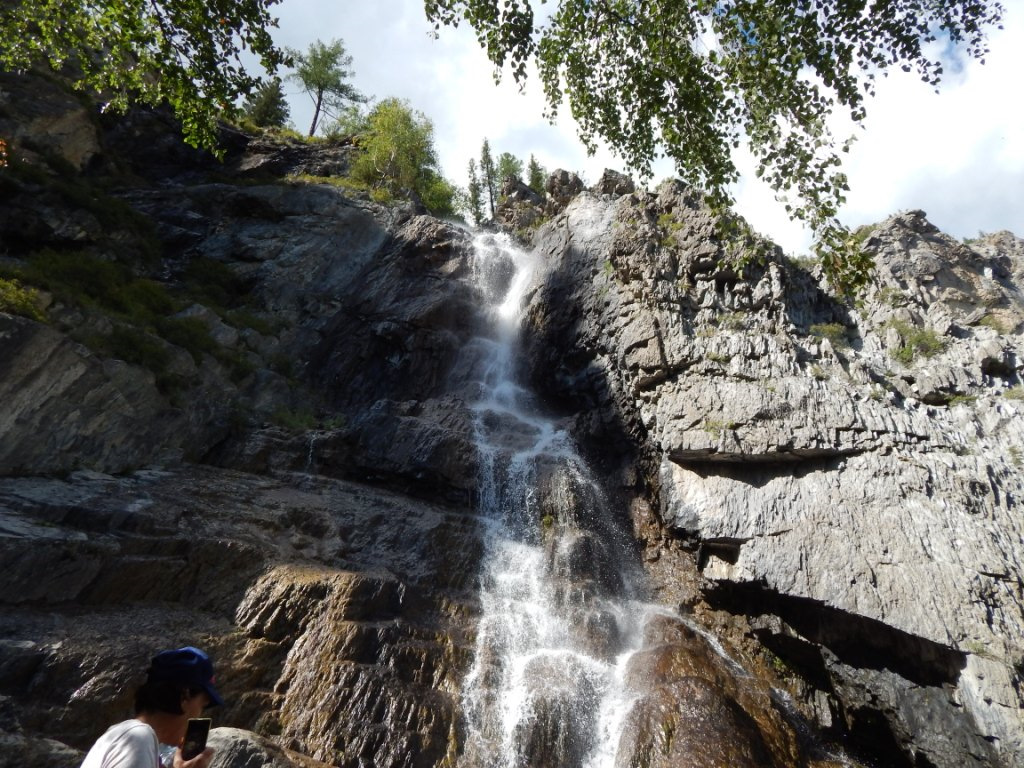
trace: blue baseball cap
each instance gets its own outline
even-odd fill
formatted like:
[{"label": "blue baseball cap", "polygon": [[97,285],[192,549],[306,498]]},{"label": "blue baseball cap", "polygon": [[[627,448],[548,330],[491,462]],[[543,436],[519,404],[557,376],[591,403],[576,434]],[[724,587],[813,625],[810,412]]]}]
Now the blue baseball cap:
[{"label": "blue baseball cap", "polygon": [[225,703],[214,686],[215,679],[213,666],[208,655],[198,648],[187,646],[179,649],[164,651],[156,655],[152,660],[148,675],[149,679],[169,682],[194,688],[202,688],[208,695],[212,706],[219,706]]}]

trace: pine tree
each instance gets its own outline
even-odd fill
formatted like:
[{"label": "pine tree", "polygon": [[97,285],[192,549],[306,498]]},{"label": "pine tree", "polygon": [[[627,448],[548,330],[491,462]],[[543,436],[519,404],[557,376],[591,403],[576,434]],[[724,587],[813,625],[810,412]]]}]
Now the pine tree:
[{"label": "pine tree", "polygon": [[495,165],[491,153],[489,142],[485,137],[481,150],[480,167],[481,181],[487,193],[491,217],[493,217],[495,212],[495,206],[497,195],[497,178]]},{"label": "pine tree", "polygon": [[527,186],[541,197],[545,197],[545,183],[546,171],[542,165],[538,162],[531,153],[529,160],[527,170]]},{"label": "pine tree", "polygon": [[289,48],[288,52],[295,62],[295,72],[289,75],[311,98],[314,104],[314,113],[308,136],[314,136],[323,113],[334,117],[348,103],[365,102],[366,98],[347,81],[353,74],[351,69],[352,57],[347,55],[342,40],[334,40],[326,44],[319,40],[310,45],[306,54]]},{"label": "pine tree", "polygon": [[472,157],[469,161],[468,170],[469,181],[467,190],[468,192],[468,201],[469,213],[472,219],[473,225],[479,225],[484,217],[482,194],[482,186],[477,171],[475,160]]},{"label": "pine tree", "polygon": [[289,119],[290,110],[279,78],[274,78],[263,85],[251,96],[246,100],[243,106],[243,111],[245,115],[251,122],[260,127],[284,127]]},{"label": "pine tree", "polygon": [[511,178],[522,181],[523,165],[522,161],[510,153],[504,152],[498,156],[496,176],[499,187],[503,185],[506,180]]}]

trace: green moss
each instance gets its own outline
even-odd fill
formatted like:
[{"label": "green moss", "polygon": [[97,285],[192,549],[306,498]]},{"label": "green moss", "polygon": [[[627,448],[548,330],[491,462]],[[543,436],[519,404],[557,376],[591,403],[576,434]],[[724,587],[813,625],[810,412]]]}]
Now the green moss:
[{"label": "green moss", "polygon": [[1024,386],[1019,385],[1008,389],[1003,393],[1003,397],[1013,400],[1019,400],[1024,401]]},{"label": "green moss", "polygon": [[730,312],[722,315],[717,319],[717,323],[720,328],[724,330],[742,330],[746,327],[747,315],[741,312]]},{"label": "green moss", "polygon": [[296,410],[285,408],[279,408],[272,413],[271,418],[272,422],[277,425],[293,431],[302,431],[315,428],[316,422],[314,415],[311,410],[303,409]]},{"label": "green moss", "polygon": [[881,303],[894,308],[906,305],[910,301],[905,293],[899,289],[892,286],[886,286],[878,291],[876,298]]},{"label": "green moss", "polygon": [[1008,330],[1004,323],[992,314],[986,314],[978,321],[978,325],[988,327],[994,330],[1001,335],[1005,335],[1008,331]]},{"label": "green moss", "polygon": [[228,308],[238,307],[250,294],[250,284],[229,267],[221,262],[208,258],[200,257],[192,259],[182,274],[188,296],[203,304],[219,310],[223,313]]},{"label": "green moss", "polygon": [[218,350],[219,346],[210,334],[209,328],[201,319],[193,317],[177,318],[171,317],[159,318],[155,321],[156,329],[160,336],[172,344],[188,351],[196,363],[200,363],[204,354],[211,354]]},{"label": "green moss", "polygon": [[967,405],[975,403],[978,399],[977,396],[971,395],[965,395],[959,394],[953,396],[948,400],[947,405],[952,406],[963,404]]},{"label": "green moss", "polygon": [[[286,180],[293,183],[324,184],[343,189],[370,193],[370,187],[364,182],[345,176],[319,176],[308,174],[292,174],[287,177]],[[390,200],[390,194],[387,199],[380,202],[386,202]]]},{"label": "green moss", "polygon": [[335,414],[335,415],[322,419],[320,423],[320,429],[331,430],[340,429],[344,428],[347,422],[346,416],[343,414]]},{"label": "green moss", "polygon": [[707,419],[703,426],[704,430],[718,439],[724,431],[729,430],[733,430],[739,425],[735,422],[731,421],[726,422],[721,420]]},{"label": "green moss", "polygon": [[1019,467],[1024,466],[1024,457],[1020,448],[1014,446],[1009,448],[1007,454],[1012,465]]},{"label": "green moss", "polygon": [[39,308],[39,296],[37,291],[31,288],[22,286],[18,280],[0,278],[0,312],[14,314],[40,321],[45,320],[44,312]]}]

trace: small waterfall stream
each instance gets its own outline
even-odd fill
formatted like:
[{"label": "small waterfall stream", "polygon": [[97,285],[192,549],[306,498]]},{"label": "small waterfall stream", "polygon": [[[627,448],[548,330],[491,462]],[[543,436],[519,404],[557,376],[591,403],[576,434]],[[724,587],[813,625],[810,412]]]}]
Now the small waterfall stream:
[{"label": "small waterfall stream", "polygon": [[687,618],[645,599],[643,573],[622,519],[610,505],[567,433],[516,379],[516,362],[521,313],[538,265],[533,255],[513,246],[503,235],[481,234],[474,241],[475,277],[489,308],[492,324],[465,349],[483,372],[471,397],[480,467],[478,505],[488,530],[480,584],[480,615],[472,665],[463,683],[462,701],[465,729],[459,765],[463,768],[689,768],[835,765],[806,759],[809,740],[797,732],[786,697],[746,672],[717,641]]},{"label": "small waterfall stream", "polygon": [[553,766],[595,768],[613,765],[622,723],[633,699],[624,680],[626,660],[640,647],[645,619],[655,608],[638,602],[636,572],[624,533],[616,527],[602,494],[565,431],[539,411],[532,395],[516,382],[515,359],[521,306],[534,272],[534,258],[501,236],[479,235],[475,241],[476,277],[493,310],[492,336],[477,339],[486,369],[474,407],[481,468],[479,507],[490,524],[481,587],[482,610],[473,664],[464,684],[463,703],[468,726],[464,764],[476,766]]}]

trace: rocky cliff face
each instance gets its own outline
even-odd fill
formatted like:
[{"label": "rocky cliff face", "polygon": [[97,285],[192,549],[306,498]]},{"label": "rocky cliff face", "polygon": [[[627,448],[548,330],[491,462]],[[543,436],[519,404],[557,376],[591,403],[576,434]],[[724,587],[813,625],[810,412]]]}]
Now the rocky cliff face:
[{"label": "rocky cliff face", "polygon": [[[279,178],[290,172],[330,177],[346,168],[347,147],[301,147],[231,135],[225,165],[169,141],[159,113],[101,120],[55,83],[4,78],[0,129],[13,138],[14,170],[0,170],[0,188],[12,202],[0,215],[1,272],[38,286],[46,321],[0,313],[0,561],[5,583],[0,620],[0,750],[31,766],[67,764],[127,708],[138,673],[156,648],[196,642],[215,655],[229,706],[217,716],[225,765],[453,766],[463,759],[459,692],[475,632],[482,523],[473,513],[479,473],[471,400],[481,361],[467,344],[481,321],[468,234],[409,207],[384,207],[334,183]],[[724,239],[696,193],[676,183],[647,194],[613,173],[591,190],[561,171],[549,181],[547,201],[512,193],[499,219],[522,235],[545,219],[532,242],[545,264],[532,291],[525,333],[524,372],[594,463],[635,535],[656,600],[689,613],[695,626],[663,619],[629,672],[651,689],[632,717],[624,765],[664,765],[718,759],[745,765],[827,765],[808,726],[883,765],[1010,766],[1024,762],[1021,681],[1024,417],[1024,242],[1004,232],[965,246],[937,232],[920,213],[901,214],[862,234],[879,267],[863,303],[849,307],[823,291],[816,276],[751,235]],[[524,737],[538,766],[554,745],[571,755],[554,706],[547,721]],[[582,530],[568,568],[585,581],[597,534]],[[715,633],[755,677],[722,660],[700,627]],[[63,283],[55,265],[89,264]]]},{"label": "rocky cliff face", "polygon": [[[659,504],[654,516],[667,541],[691,552],[700,576],[693,598],[749,619],[748,632],[810,682],[803,694],[820,721],[879,744],[895,742],[925,766],[1021,761],[1022,517],[1024,310],[1020,286],[1024,242],[1003,232],[967,246],[939,233],[920,212],[900,214],[862,234],[878,265],[872,285],[857,308],[843,306],[821,291],[814,277],[766,244],[721,241],[710,216],[687,187],[668,183],[653,194],[579,196],[538,234],[534,243],[551,265],[530,306],[533,380],[574,412],[585,403],[579,434],[597,443],[620,433],[641,447],[640,471]],[[672,568],[651,566],[671,582]],[[758,254],[741,266],[740,255]]]}]

